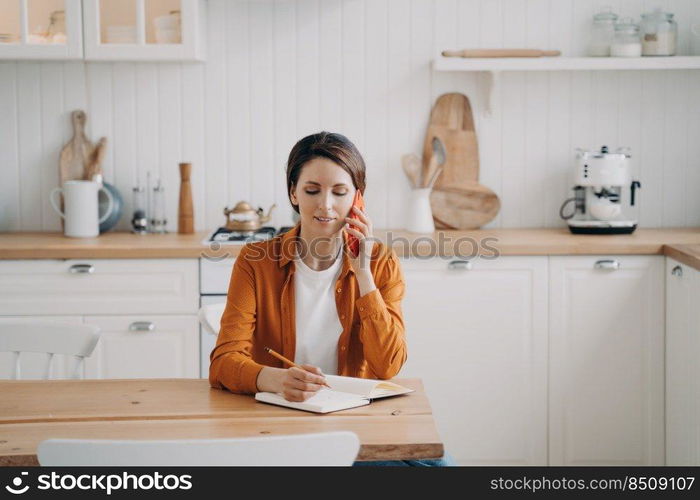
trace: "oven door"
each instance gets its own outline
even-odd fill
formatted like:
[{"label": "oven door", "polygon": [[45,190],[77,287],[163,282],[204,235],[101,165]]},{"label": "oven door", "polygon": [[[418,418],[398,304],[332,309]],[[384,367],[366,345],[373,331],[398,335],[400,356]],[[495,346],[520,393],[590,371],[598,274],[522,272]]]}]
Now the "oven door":
[{"label": "oven door", "polygon": [[[216,344],[217,335],[213,334],[207,330],[200,324],[200,378],[208,378],[209,374],[210,355]],[[225,295],[202,295],[200,298],[200,306],[215,304],[225,304],[227,296]]]}]

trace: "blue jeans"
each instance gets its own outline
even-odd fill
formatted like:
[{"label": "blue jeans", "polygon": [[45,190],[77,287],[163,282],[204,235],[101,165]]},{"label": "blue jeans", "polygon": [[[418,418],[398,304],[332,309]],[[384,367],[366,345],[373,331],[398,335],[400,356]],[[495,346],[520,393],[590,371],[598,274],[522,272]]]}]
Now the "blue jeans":
[{"label": "blue jeans", "polygon": [[405,460],[381,461],[374,461],[354,462],[353,466],[389,466],[412,467],[442,467],[455,466],[457,465],[452,457],[446,452],[443,457],[438,459]]}]

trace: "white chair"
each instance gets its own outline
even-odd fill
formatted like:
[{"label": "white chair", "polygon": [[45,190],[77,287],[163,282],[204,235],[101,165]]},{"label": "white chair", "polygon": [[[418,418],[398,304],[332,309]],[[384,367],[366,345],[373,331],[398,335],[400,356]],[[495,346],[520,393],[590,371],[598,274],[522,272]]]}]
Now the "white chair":
[{"label": "white chair", "polygon": [[77,325],[39,321],[29,322],[0,322],[0,352],[14,352],[14,366],[12,378],[17,380],[21,379],[21,353],[45,353],[47,357],[42,379],[49,379],[51,375],[52,362],[55,354],[73,356],[75,361],[74,366],[71,371],[70,378],[84,378],[84,359],[91,355],[99,339],[99,327],[91,325]]},{"label": "white chair", "polygon": [[226,304],[224,303],[205,305],[200,308],[198,314],[198,319],[203,328],[208,332],[216,336],[218,335],[220,328],[220,321]]},{"label": "white chair", "polygon": [[245,438],[188,440],[102,440],[80,439],[48,439],[39,444],[37,452],[39,464],[43,466],[351,466],[356,459],[360,445],[357,434],[347,431],[323,433]]}]

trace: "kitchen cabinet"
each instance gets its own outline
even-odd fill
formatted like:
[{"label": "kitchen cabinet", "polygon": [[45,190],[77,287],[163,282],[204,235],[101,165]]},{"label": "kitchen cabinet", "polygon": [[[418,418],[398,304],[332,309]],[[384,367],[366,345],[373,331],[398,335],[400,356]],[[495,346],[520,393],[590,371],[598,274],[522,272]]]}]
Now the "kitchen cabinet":
[{"label": "kitchen cabinet", "polygon": [[82,9],[80,0],[5,0],[2,4],[2,15],[0,15],[0,59],[55,60],[83,59]]},{"label": "kitchen cabinet", "polygon": [[14,59],[57,60],[81,59],[97,61],[203,61],[206,57],[205,40],[206,4],[204,0],[6,0],[3,3],[3,14],[0,18],[0,59]]},{"label": "kitchen cabinet", "polygon": [[473,259],[469,262],[439,258],[425,259],[404,259],[402,263],[406,284],[406,295],[402,305],[408,345],[408,359],[399,376],[421,378],[425,386],[445,448],[459,464],[488,465],[547,465],[547,257],[514,257],[493,260]]},{"label": "kitchen cabinet", "polygon": [[549,411],[549,465],[664,465],[664,258],[660,256],[563,256],[550,258]]},{"label": "kitchen cabinet", "polygon": [[[22,380],[42,379],[48,357],[43,353],[31,353],[27,352],[21,354],[20,360],[21,376]],[[49,377],[57,379],[70,378],[74,372],[74,368],[77,361],[73,356],[55,355],[51,363],[51,371]],[[0,323],[22,323],[38,320],[70,324],[82,324],[84,319],[80,316],[41,316],[43,317],[1,316]],[[14,365],[14,353],[0,352],[0,379],[12,379]]]},{"label": "kitchen cabinet", "polygon": [[205,0],[83,0],[84,30],[85,39],[84,52],[86,60],[169,61],[203,61],[205,57]]},{"label": "kitchen cabinet", "polygon": [[0,260],[0,315],[10,315],[79,314],[149,313],[154,314],[196,312],[199,298],[198,289],[198,263],[196,259],[82,259],[78,260]]},{"label": "kitchen cabinet", "polygon": [[666,387],[666,465],[674,466],[689,465],[700,466],[700,362],[700,284],[700,271],[667,257],[666,266]]},{"label": "kitchen cabinet", "polygon": [[147,315],[124,315],[122,316],[85,316],[85,323],[99,326],[101,330],[100,340],[92,356],[86,359],[86,378],[111,379],[140,378],[199,378],[199,333],[197,315],[171,315],[167,316]]},{"label": "kitchen cabinet", "polygon": [[[199,328],[196,316],[199,306],[199,276],[197,259],[123,259],[47,260],[4,260],[0,261],[0,320],[20,317],[24,320],[46,320],[75,321],[96,324],[102,329],[100,340],[92,356],[86,360],[86,378],[199,377]],[[11,373],[11,357],[0,357],[0,376]],[[65,369],[60,365],[55,373]]]}]

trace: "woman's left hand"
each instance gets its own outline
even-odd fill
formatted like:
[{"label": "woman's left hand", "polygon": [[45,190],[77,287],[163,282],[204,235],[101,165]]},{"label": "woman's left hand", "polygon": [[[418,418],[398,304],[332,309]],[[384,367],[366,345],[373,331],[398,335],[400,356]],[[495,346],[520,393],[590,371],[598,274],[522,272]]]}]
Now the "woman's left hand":
[{"label": "woman's left hand", "polygon": [[367,292],[374,288],[374,283],[370,268],[371,255],[373,246],[372,222],[368,215],[357,207],[351,207],[353,212],[359,219],[345,217],[346,224],[344,230],[358,238],[359,244],[359,249],[357,257],[353,258],[350,254],[350,262],[360,285],[361,296],[364,288],[369,289],[364,291]]}]

